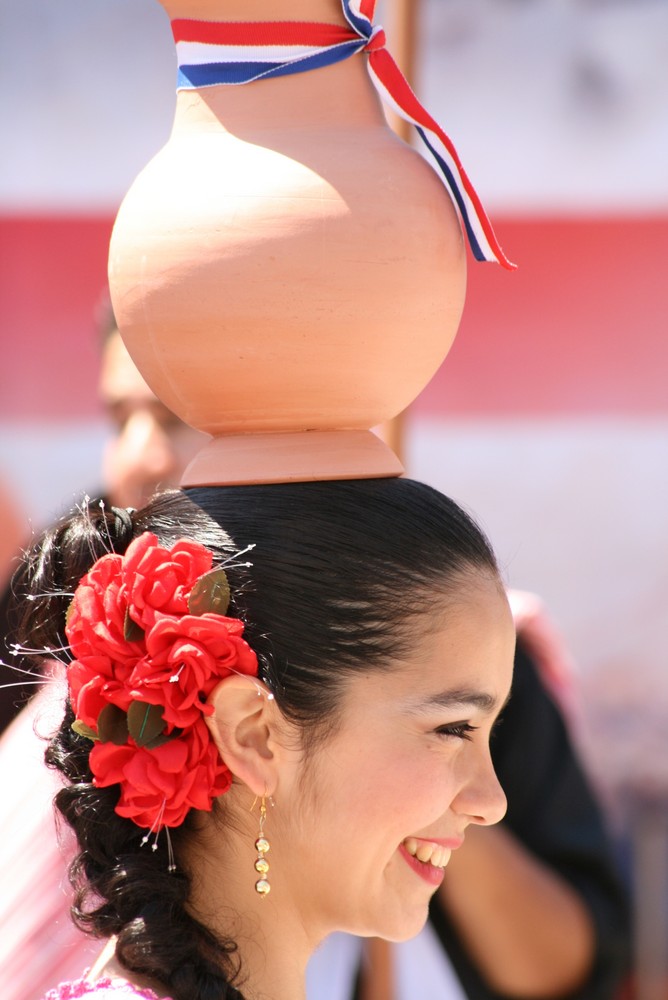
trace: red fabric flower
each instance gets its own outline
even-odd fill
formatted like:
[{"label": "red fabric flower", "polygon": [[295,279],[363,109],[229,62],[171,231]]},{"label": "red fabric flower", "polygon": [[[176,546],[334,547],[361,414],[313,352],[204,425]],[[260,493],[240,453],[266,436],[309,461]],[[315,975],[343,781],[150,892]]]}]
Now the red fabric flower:
[{"label": "red fabric flower", "polygon": [[191,808],[209,811],[214,798],[229,790],[232,779],[231,773],[220,758],[201,717],[185,736],[173,740],[154,750],[136,747],[131,741],[123,747],[110,743],[96,743],[90,754],[90,765],[98,787],[120,784],[121,792],[116,812],[144,828],[158,830],[163,826],[174,827],[180,825]]},{"label": "red fabric flower", "polygon": [[130,544],[124,558],[123,576],[131,618],[145,629],[151,628],[159,614],[183,615],[188,613],[188,598],[194,582],[212,568],[212,554],[200,544],[186,539],[179,540],[168,550],[160,546],[155,535],[146,532]]},{"label": "red fabric flower", "polygon": [[89,669],[89,665],[76,661],[68,667],[68,674],[71,704],[76,717],[92,729],[97,730],[97,722],[100,712],[110,703],[127,712],[132,699],[128,688],[113,679],[109,680],[103,675],[97,675]]},{"label": "red fabric flower", "polygon": [[[179,826],[190,808],[209,810],[213,799],[230,788],[231,774],[219,756],[203,717],[213,712],[206,700],[218,681],[233,672],[256,676],[257,657],[242,637],[243,622],[215,613],[189,614],[188,602],[194,585],[212,568],[212,553],[197,543],[183,538],[168,549],[161,547],[155,535],[147,532],[131,543],[125,555],[109,554],[99,559],[78,585],[67,617],[66,632],[74,659],[68,669],[70,699],[78,720],[100,737],[90,751],[90,764],[97,786],[121,785],[117,813],[157,832],[163,826]],[[129,716],[106,713],[102,727],[99,716],[110,704]],[[159,706],[160,711],[149,712],[148,706]],[[201,608],[202,589],[195,607]]]},{"label": "red fabric flower", "polygon": [[163,706],[165,720],[175,727],[184,728],[193,724],[204,714],[211,714],[213,710],[205,701],[218,681],[232,673],[257,674],[257,657],[242,637],[243,625],[240,621],[215,614],[208,613],[200,616],[187,615],[181,618],[161,618],[146,634],[146,656],[137,663],[129,680],[133,699]]},{"label": "red fabric flower", "polygon": [[125,620],[127,605],[122,577],[123,557],[116,554],[108,554],[99,559],[79,583],[68,612],[66,632],[72,653],[77,661],[90,663],[91,671],[122,681],[128,677],[134,665],[143,654],[141,643],[128,641],[125,637]]}]

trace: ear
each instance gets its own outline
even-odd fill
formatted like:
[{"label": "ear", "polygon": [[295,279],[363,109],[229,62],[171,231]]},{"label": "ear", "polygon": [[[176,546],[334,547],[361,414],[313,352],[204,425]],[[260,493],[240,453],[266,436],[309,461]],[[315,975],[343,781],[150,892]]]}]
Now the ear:
[{"label": "ear", "polygon": [[222,758],[233,774],[248,786],[255,796],[272,795],[278,782],[278,774],[282,759],[282,749],[278,737],[283,719],[272,694],[264,684],[253,677],[235,674],[224,679],[215,688],[207,700],[215,709],[211,716],[206,717],[206,722]]}]

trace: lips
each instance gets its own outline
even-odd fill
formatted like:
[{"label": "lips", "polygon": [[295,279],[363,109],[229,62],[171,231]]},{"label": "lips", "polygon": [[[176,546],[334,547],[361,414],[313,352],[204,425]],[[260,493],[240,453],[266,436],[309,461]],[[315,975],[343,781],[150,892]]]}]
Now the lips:
[{"label": "lips", "polygon": [[438,887],[444,878],[444,869],[450,858],[452,851],[461,845],[461,839],[443,841],[409,837],[399,846],[399,851],[411,869],[425,881],[432,886]]},{"label": "lips", "polygon": [[429,864],[436,868],[444,868],[450,859],[451,849],[435,841],[421,840],[414,838],[407,838],[404,842],[404,846],[409,855],[416,858],[422,863]]}]

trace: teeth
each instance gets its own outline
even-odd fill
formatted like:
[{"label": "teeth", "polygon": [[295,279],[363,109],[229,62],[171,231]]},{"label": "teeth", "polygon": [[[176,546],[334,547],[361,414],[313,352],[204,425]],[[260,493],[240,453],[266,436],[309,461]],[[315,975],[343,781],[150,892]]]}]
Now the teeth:
[{"label": "teeth", "polygon": [[448,848],[426,841],[419,841],[414,838],[407,838],[404,842],[404,846],[409,853],[423,863],[428,863],[437,868],[444,868],[447,864],[449,860],[451,852]]}]

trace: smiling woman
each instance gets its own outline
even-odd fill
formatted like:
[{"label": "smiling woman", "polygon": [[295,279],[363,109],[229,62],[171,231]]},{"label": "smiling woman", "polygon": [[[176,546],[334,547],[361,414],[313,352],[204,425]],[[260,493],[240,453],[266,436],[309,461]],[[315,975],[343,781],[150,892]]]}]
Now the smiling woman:
[{"label": "smiling woman", "polygon": [[48,653],[59,648],[68,662],[69,705],[46,756],[70,782],[57,796],[58,807],[75,830],[81,850],[72,872],[78,892],[74,915],[84,930],[113,942],[101,966],[69,992],[142,991],[180,1000],[229,999],[296,1000],[304,995],[304,970],[312,950],[334,929],[403,940],[420,930],[451,853],[462,844],[468,826],[498,822],[506,806],[489,757],[489,733],[510,689],[514,644],[513,623],[491,549],[477,526],[456,504],[425,485],[397,479],[206,489],[164,494],[139,511],[89,509],[53,528],[33,549],[23,570],[24,644]]},{"label": "smiling woman", "polygon": [[[430,896],[442,881],[451,852],[462,845],[468,825],[498,823],[505,811],[505,797],[495,777],[489,754],[490,730],[510,687],[515,636],[503,593],[490,576],[471,569],[460,594],[443,611],[438,600],[423,622],[413,623],[419,632],[409,656],[346,680],[340,705],[340,727],[327,741],[326,752],[316,755],[308,784],[315,790],[317,804],[301,825],[298,864],[305,874],[311,857],[314,873],[322,869],[323,855],[337,876],[335,884],[318,886],[319,902],[331,890],[330,927],[354,927],[358,935],[375,935],[397,941],[413,937],[425,923]],[[315,915],[309,929],[318,928]]]}]

